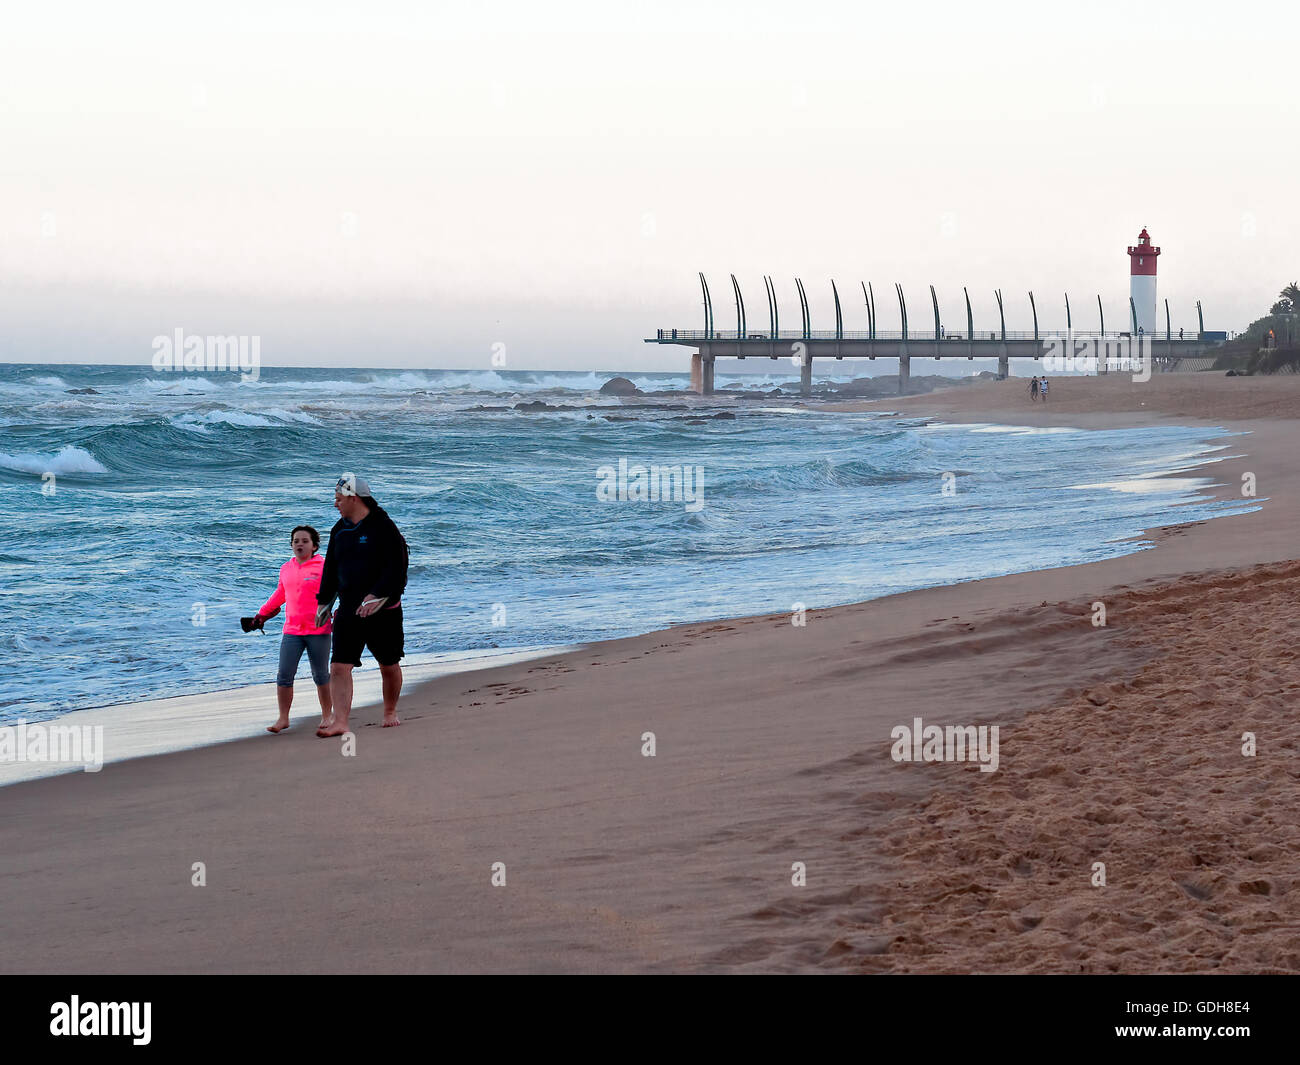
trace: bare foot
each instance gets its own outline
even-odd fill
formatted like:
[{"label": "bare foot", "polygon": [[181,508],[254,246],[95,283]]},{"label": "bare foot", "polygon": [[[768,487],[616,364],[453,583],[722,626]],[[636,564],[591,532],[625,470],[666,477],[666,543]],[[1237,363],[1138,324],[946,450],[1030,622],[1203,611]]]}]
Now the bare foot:
[{"label": "bare foot", "polygon": [[323,717],[316,730],[319,732],[332,726],[334,720],[332,714],[328,717]]},{"label": "bare foot", "polygon": [[277,734],[285,730],[289,727],[289,722],[287,718],[278,718],[275,724],[267,727],[267,731],[274,734]]},{"label": "bare foot", "polygon": [[346,725],[337,722],[333,722],[327,727],[322,727],[318,729],[316,734],[320,737],[326,738],[344,735],[350,730]]},{"label": "bare foot", "polygon": [[395,709],[391,712],[385,710],[382,723],[384,728],[397,726],[401,724]]}]

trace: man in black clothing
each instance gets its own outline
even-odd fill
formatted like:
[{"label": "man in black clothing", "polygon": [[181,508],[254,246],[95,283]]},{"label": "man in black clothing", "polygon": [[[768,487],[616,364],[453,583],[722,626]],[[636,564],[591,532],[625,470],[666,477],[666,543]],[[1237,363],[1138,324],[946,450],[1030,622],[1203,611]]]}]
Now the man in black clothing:
[{"label": "man in black clothing", "polygon": [[372,497],[366,480],[348,472],[339,478],[335,488],[335,506],[342,518],[331,529],[318,597],[317,625],[323,625],[337,596],[339,607],[334,615],[331,672],[331,694],[334,710],[334,723],[317,731],[320,736],[338,736],[350,731],[349,720],[353,697],[352,670],[361,664],[361,651],[367,647],[380,667],[383,691],[383,727],[398,726],[397,704],[402,685],[400,661],[404,653],[401,596],[406,586],[407,546],[394,522]]}]

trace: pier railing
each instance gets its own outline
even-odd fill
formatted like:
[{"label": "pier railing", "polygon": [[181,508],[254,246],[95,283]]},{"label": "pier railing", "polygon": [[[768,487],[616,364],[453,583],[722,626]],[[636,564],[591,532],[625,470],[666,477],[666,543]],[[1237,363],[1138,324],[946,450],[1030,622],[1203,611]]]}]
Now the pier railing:
[{"label": "pier railing", "polygon": [[[737,330],[716,329],[712,330],[658,329],[656,339],[661,342],[734,341],[796,342],[801,340],[908,341],[965,342],[968,338],[965,332],[950,332],[946,330],[937,336],[932,330],[908,330],[906,337],[902,331],[857,331],[813,330],[806,332],[798,330],[782,330],[775,334],[768,330],[749,330],[743,333]],[[1000,330],[975,330],[968,339],[975,341],[1019,341],[1055,338],[1109,338],[1118,339],[1132,336],[1130,332],[1077,330],[1006,331],[1004,335]],[[1186,336],[1174,334],[1169,339],[1195,342],[1199,337],[1193,332]],[[1150,339],[1164,342],[1167,338],[1164,330],[1145,335]]]}]

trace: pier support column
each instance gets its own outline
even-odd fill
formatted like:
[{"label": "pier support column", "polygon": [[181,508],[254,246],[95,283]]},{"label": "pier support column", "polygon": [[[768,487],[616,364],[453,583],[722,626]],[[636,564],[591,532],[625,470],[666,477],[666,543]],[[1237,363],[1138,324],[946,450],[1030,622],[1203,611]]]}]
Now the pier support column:
[{"label": "pier support column", "polygon": [[898,375],[899,381],[899,394],[904,394],[910,382],[910,357],[903,356],[899,358],[899,371]]},{"label": "pier support column", "polygon": [[999,379],[1007,379],[1009,375],[1009,358],[1005,355],[1001,355],[998,361],[998,373]]},{"label": "pier support column", "polygon": [[805,352],[800,369],[800,395],[806,397],[811,395],[812,387],[812,367],[813,359],[811,353]]},{"label": "pier support column", "polygon": [[692,353],[691,368],[691,391],[704,395],[711,395],[714,390],[714,356],[708,355],[703,352]]}]

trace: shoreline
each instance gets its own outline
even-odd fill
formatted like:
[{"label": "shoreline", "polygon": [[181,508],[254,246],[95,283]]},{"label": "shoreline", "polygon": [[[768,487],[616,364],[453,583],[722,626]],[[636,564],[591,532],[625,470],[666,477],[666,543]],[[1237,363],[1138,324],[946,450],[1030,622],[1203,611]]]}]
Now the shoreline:
[{"label": "shoreline", "polygon": [[[263,719],[273,715],[274,683],[255,681],[228,687],[84,707],[27,725],[104,727],[118,745],[103,757],[103,765],[176,753],[244,739],[259,739],[265,730]],[[425,654],[419,662],[404,661],[404,703],[418,696],[422,687],[444,675],[481,670],[569,653],[579,656],[590,649],[672,633],[689,626],[753,621],[787,616],[738,614],[696,619],[625,636],[594,639],[549,647],[526,647]],[[82,769],[79,764],[0,762],[0,788]],[[1228,456],[1204,454],[1150,477],[1156,481],[1178,478],[1207,482],[1195,488],[1201,499],[1213,488],[1212,467]],[[819,402],[789,411],[878,414],[881,418],[908,417],[901,412],[877,410],[885,400]],[[812,608],[819,611],[834,611],[939,588],[958,588],[998,577],[978,577],[891,593],[874,598]],[[372,668],[358,672],[355,709],[376,706],[381,701],[378,672]],[[1186,523],[1173,522],[1145,529],[1112,543],[1147,542],[1151,546],[1133,548],[1117,558],[1152,550],[1164,534]],[[311,687],[303,683],[297,691],[291,723],[302,724],[319,714]],[[959,425],[974,422],[1009,431],[1027,427],[1006,410],[1004,422],[970,418],[925,418],[926,424]],[[1001,577],[1025,576],[1065,567],[1051,565],[997,575]],[[1053,421],[1048,425],[1081,430],[1123,428],[1130,425],[1064,425]],[[933,399],[933,392],[905,398],[913,402]],[[1222,430],[1220,426],[1204,423],[1186,427]],[[1229,443],[1208,450],[1229,451]],[[1096,565],[1106,559],[1076,565]],[[1167,427],[1182,424],[1158,421]],[[16,725],[21,718],[0,727]]]},{"label": "shoreline", "polygon": [[[162,756],[240,740],[261,738],[275,706],[275,681],[263,681],[212,690],[82,708],[42,720],[0,723],[1,730],[23,723],[47,727],[102,728],[104,736],[111,735],[116,745],[112,752],[101,750],[101,769],[87,770],[79,763],[0,761],[0,788],[67,773],[102,771],[102,767],[142,758]],[[456,653],[432,653],[404,667],[404,673],[412,676],[412,689],[434,678],[527,661],[575,649],[579,645],[559,645],[551,647],[520,647]],[[354,676],[354,709],[373,707],[383,702],[378,670],[372,666],[358,670]],[[305,683],[296,693],[290,724],[302,727],[321,714],[312,688]]]},{"label": "shoreline", "polygon": [[[792,971],[873,965],[905,954],[910,916],[893,912],[894,887],[917,875],[880,827],[957,793],[966,766],[899,766],[888,759],[890,727],[903,720],[1003,725],[1007,771],[1017,771],[1014,730],[1067,689],[1089,690],[1144,670],[1154,651],[1125,643],[1132,630],[1090,626],[1087,609],[1099,598],[1125,602],[1192,574],[1229,572],[1291,559],[1298,479],[1287,467],[1300,433],[1289,417],[1234,417],[1195,422],[1252,434],[1215,468],[1218,498],[1231,498],[1240,472],[1256,474],[1261,510],[1148,530],[1156,548],[1105,560],[918,590],[847,606],[808,611],[808,627],[792,630],[788,614],[696,623],[420,685],[406,694],[400,745],[379,734],[375,711],[358,713],[358,757],[347,760],[312,736],[287,734],[273,745],[238,741],[141,761],[116,779],[72,773],[9,790],[4,898],[15,934],[3,970],[55,972]],[[954,402],[951,391],[887,402],[939,418],[1000,423],[1007,411],[1088,429],[1135,417],[1186,425],[1186,411],[1073,411],[1054,390],[1052,411],[1020,411],[986,385],[972,385],[965,410],[923,410]],[[81,911],[83,933],[59,942],[39,918],[52,905]],[[58,850],[33,854],[18,826],[37,822],[55,834]],[[190,863],[206,861],[211,888],[190,888]],[[168,811],[166,820],[136,816],[142,802]],[[491,886],[493,862],[510,870],[506,887]],[[794,862],[806,865],[807,887],[791,885]],[[1300,389],[1277,380],[1293,411]],[[658,746],[653,758],[641,751],[650,731]]]}]

